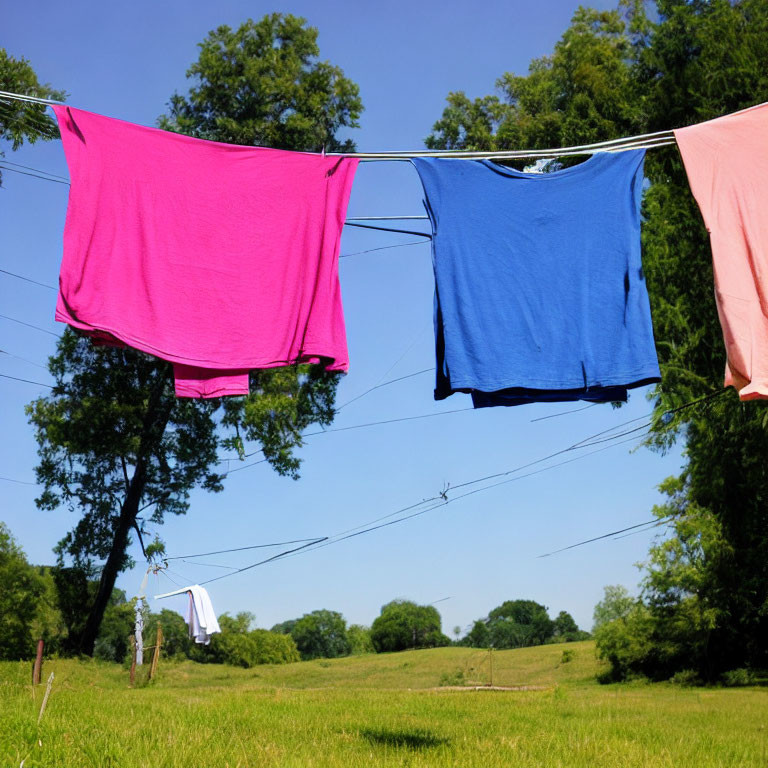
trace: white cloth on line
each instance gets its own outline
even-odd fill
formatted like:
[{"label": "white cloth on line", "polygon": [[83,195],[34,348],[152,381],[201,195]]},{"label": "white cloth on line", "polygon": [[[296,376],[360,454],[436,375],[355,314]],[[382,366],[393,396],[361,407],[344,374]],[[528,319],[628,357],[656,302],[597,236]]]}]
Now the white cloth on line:
[{"label": "white cloth on line", "polygon": [[197,584],[168,593],[155,596],[155,600],[175,595],[187,593],[191,595],[190,609],[186,620],[189,626],[191,635],[197,643],[209,645],[212,634],[221,632],[208,592],[202,587]]}]

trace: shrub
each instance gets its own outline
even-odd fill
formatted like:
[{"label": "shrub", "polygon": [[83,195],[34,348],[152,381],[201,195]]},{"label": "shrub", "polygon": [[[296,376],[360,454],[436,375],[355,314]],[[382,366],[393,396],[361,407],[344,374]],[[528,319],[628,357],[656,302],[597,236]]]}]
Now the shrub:
[{"label": "shrub", "polygon": [[464,685],[465,681],[465,677],[463,669],[459,668],[452,673],[443,673],[440,679],[439,686],[457,686]]},{"label": "shrub", "polygon": [[695,670],[689,669],[685,669],[677,672],[670,679],[671,683],[684,687],[695,687],[703,684],[699,675]]},{"label": "shrub", "polygon": [[567,649],[562,651],[560,662],[562,664],[569,663],[574,657],[574,650]]},{"label": "shrub", "polygon": [[213,636],[211,644],[216,660],[230,665],[248,668],[261,664],[277,664],[288,663],[301,660],[295,644],[291,637],[261,629],[257,629],[244,633],[224,633]]},{"label": "shrub", "polygon": [[739,668],[727,671],[722,676],[722,683],[728,687],[736,687],[752,685],[755,683],[755,676],[753,672],[746,668]]}]

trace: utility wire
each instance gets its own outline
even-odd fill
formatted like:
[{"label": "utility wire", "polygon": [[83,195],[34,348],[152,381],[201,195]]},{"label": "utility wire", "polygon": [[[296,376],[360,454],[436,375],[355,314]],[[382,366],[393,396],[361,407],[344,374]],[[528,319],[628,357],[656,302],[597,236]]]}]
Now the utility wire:
[{"label": "utility wire", "polygon": [[4,314],[0,314],[0,318],[1,318],[23,325],[37,330],[46,333],[55,337],[60,338],[60,334],[55,333],[48,330],[40,327],[12,317],[8,316]]},{"label": "utility wire", "polygon": [[19,279],[33,284],[53,290],[58,290],[55,286],[37,281],[33,279],[24,276],[4,269],[0,269],[0,273],[2,273]]},{"label": "utility wire", "polygon": [[344,408],[369,394],[377,389],[429,372],[434,372],[435,368],[432,367],[420,370],[385,382],[379,383],[341,405],[336,410],[336,414]]},{"label": "utility wire", "polygon": [[53,385],[51,385],[40,382],[29,380],[0,373],[0,377],[21,382],[37,385],[53,389]]},{"label": "utility wire", "polygon": [[27,358],[23,357],[10,353],[5,350],[0,349],[0,354],[3,354],[11,358],[19,360],[27,363],[47,371],[47,367]]},{"label": "utility wire", "polygon": [[[306,438],[321,435],[389,424],[423,419],[475,410],[471,407],[466,408],[455,409],[411,416],[353,425],[342,427],[325,429],[303,434],[301,437]],[[245,459],[263,452],[263,449],[259,449],[244,455]],[[228,471],[233,472],[247,468],[244,466]],[[222,461],[234,460],[238,457],[230,457],[230,459],[222,459]],[[253,466],[260,462],[256,462],[247,466]]]},{"label": "utility wire", "polygon": [[37,178],[48,181],[61,184],[70,185],[70,182],[47,176],[44,176],[39,174],[12,168],[4,165],[0,165],[1,169],[12,172]]},{"label": "utility wire", "polygon": [[283,552],[266,559],[239,569],[230,573],[226,574],[201,582],[200,586],[243,572],[282,558],[291,553],[297,552],[310,546],[314,543],[318,543],[323,541],[328,537],[322,537],[311,542]]},{"label": "utility wire", "polygon": [[14,483],[19,484],[29,485],[36,486],[37,484],[36,482],[24,481],[16,479],[0,476],[0,480]]},{"label": "utility wire", "polygon": [[[377,530],[409,520],[468,496],[488,490],[495,487],[520,480],[581,459],[628,442],[633,442],[637,436],[633,436],[567,460],[516,477],[510,478],[448,498],[448,489],[438,495],[401,509],[370,522],[328,538],[328,540],[315,546],[310,545],[310,551]],[[568,450],[588,447],[592,444],[586,442],[591,438],[587,438],[577,445],[512,470],[465,483],[460,486],[453,486],[451,490],[496,477],[511,474],[561,454]],[[726,390],[719,390],[706,396],[669,410],[664,413],[675,413],[692,406],[721,396]],[[432,502],[428,508],[416,511],[406,516],[377,525],[372,524]],[[625,436],[625,432],[608,439],[615,440]],[[624,531],[616,531],[606,536],[613,536]],[[626,423],[632,423],[639,419],[633,419]],[[605,434],[605,430],[597,435]],[[614,430],[623,425],[618,425]]]},{"label": "utility wire", "polygon": [[318,537],[308,538],[264,544],[253,545],[209,552],[182,556],[164,557],[163,560],[186,559],[190,559],[228,553],[237,552],[255,549],[282,546],[286,546],[292,544],[318,541]]},{"label": "utility wire", "polygon": [[630,531],[648,526],[652,524],[659,524],[673,518],[671,515],[664,518],[651,520],[592,538],[570,545],[554,551],[537,556],[537,559],[548,557],[559,553],[591,543],[608,538]]},{"label": "utility wire", "polygon": [[2,158],[1,162],[6,163],[4,164],[22,168],[44,174],[50,177],[55,178],[61,179],[62,181],[69,182],[69,178],[56,174],[55,174],[32,167],[7,160],[6,158]]},{"label": "utility wire", "polygon": [[671,521],[663,519],[658,522],[653,523],[649,523],[648,528],[641,530],[636,531],[622,535],[614,537],[612,540],[616,541],[625,538],[635,535],[639,534],[657,527],[668,524]]},{"label": "utility wire", "polygon": [[572,409],[565,411],[536,418],[530,420],[530,423],[533,423],[558,417],[566,415],[573,413],[580,412],[592,408],[598,405],[602,405],[604,403],[591,403],[591,404],[578,408]]},{"label": "utility wire", "polygon": [[[279,554],[275,559],[293,557],[306,552],[313,551],[352,538],[362,535],[412,519],[471,495],[505,484],[516,481],[583,458],[590,455],[612,448],[622,443],[618,443],[610,446],[605,446],[578,457],[517,477],[508,479],[482,488],[473,490],[452,498],[446,498],[441,495],[430,498],[401,509],[357,527],[364,530],[352,529],[330,537],[314,545],[310,544],[303,548],[304,552],[288,552]],[[431,502],[431,506],[394,520],[376,525],[372,524]],[[635,439],[631,438],[620,442],[628,442]],[[232,574],[225,574],[222,578]]]},{"label": "utility wire", "polygon": [[339,258],[346,258],[392,248],[396,248],[415,245],[421,245],[425,243],[424,239],[419,241],[408,241],[410,242],[396,244],[378,247],[345,254],[341,254]]}]

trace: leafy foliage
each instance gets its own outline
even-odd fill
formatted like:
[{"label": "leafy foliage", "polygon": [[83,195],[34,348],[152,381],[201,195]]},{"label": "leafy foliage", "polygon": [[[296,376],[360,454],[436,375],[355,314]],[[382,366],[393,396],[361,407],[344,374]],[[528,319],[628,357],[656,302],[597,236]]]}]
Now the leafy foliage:
[{"label": "leafy foliage", "polygon": [[292,637],[263,629],[250,629],[254,617],[246,612],[242,612],[233,617],[223,613],[219,618],[221,633],[213,635],[209,646],[195,645],[191,653],[195,660],[206,662],[221,663],[248,668],[261,664],[281,664],[299,661],[301,658]]},{"label": "leafy foliage", "polygon": [[349,655],[351,648],[347,633],[346,621],[340,613],[327,610],[317,610],[303,616],[297,620],[290,633],[303,660],[322,658],[334,658]]},{"label": "leafy foliage", "polygon": [[[0,104],[0,140],[10,142],[12,150],[17,150],[25,142],[34,143],[39,140],[50,140],[59,138],[59,133],[55,121],[47,115],[45,105],[13,100],[1,99]],[[63,100],[67,97],[65,91],[55,90],[48,85],[40,83],[29,61],[23,58],[13,58],[5,48],[0,48],[0,90],[55,100]],[[0,151],[0,158],[5,154]]]},{"label": "leafy foliage", "polygon": [[[651,549],[641,604],[633,603],[612,618],[595,616],[601,650],[614,664],[613,677],[647,673],[655,678],[695,666],[694,673],[709,681],[731,668],[768,665],[768,535],[768,471],[763,457],[768,453],[768,418],[760,402],[740,403],[732,393],[668,417],[666,411],[710,394],[721,384],[725,356],[712,288],[713,280],[709,242],[676,148],[648,152],[645,169],[650,185],[644,194],[642,240],[644,265],[663,380],[653,394],[654,413],[648,445],[663,452],[680,439],[685,440],[687,462],[681,475],[664,486],[671,499],[656,514],[673,516],[672,539]],[[617,12],[579,8],[551,56],[533,61],[525,78],[507,72],[497,82],[497,93],[470,101],[464,93],[450,93],[446,109],[426,142],[432,147],[487,149],[558,146],[668,129],[706,120],[768,100],[768,5],[762,0],[658,0],[655,4],[622,0]],[[504,626],[503,637],[513,639],[514,631]]]},{"label": "leafy foliage", "polygon": [[347,636],[350,648],[349,653],[352,655],[361,655],[375,652],[375,648],[372,640],[370,627],[354,624],[348,627]]},{"label": "leafy foliage", "polygon": [[186,75],[195,82],[187,97],[176,94],[170,100],[170,115],[159,118],[160,127],[198,137],[231,143],[310,151],[350,151],[355,147],[351,140],[340,141],[335,135],[342,127],[358,127],[357,120],[363,108],[357,85],[343,75],[342,70],[326,61],[318,61],[317,28],[307,27],[304,19],[274,12],[257,22],[249,19],[236,30],[224,25],[211,32],[200,45],[200,59],[190,67]]},{"label": "leafy foliage", "polygon": [[43,580],[29,564],[22,550],[16,543],[6,525],[0,522],[0,591],[0,659],[16,660],[30,657],[34,652],[36,638],[33,633],[38,611],[37,601],[44,595],[45,587]]},{"label": "leafy foliage", "polygon": [[371,639],[376,652],[400,651],[410,648],[426,648],[450,645],[450,640],[441,632],[441,618],[439,612],[432,606],[420,606],[409,600],[394,600],[382,607],[380,616],[375,619],[371,628]]},{"label": "leafy foliage", "polygon": [[605,624],[620,619],[625,618],[630,612],[636,601],[629,593],[625,587],[620,585],[613,585],[604,587],[604,598],[595,606],[593,614],[593,631],[595,631]]}]

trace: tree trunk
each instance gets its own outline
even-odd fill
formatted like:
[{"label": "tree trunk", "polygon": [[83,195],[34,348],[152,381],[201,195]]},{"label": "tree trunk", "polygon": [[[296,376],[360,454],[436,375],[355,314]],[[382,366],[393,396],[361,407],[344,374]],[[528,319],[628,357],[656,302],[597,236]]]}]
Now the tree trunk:
[{"label": "tree trunk", "polygon": [[135,522],[144,487],[144,465],[141,461],[131,480],[128,491],[122,506],[109,555],[102,571],[98,591],[90,610],[87,621],[79,641],[78,652],[91,656],[94,651],[94,646],[107,605],[112,594],[117,577],[122,568],[128,541],[128,535]]},{"label": "tree trunk", "polygon": [[168,422],[173,405],[172,398],[163,403],[162,396],[167,379],[162,373],[155,383],[150,396],[134,473],[129,483],[115,530],[113,542],[106,562],[102,571],[98,591],[90,610],[86,624],[78,643],[78,651],[89,656],[93,655],[95,644],[107,605],[111,597],[117,577],[122,570],[131,528],[135,526],[140,504],[146,483],[146,464],[147,458],[162,438]]}]

